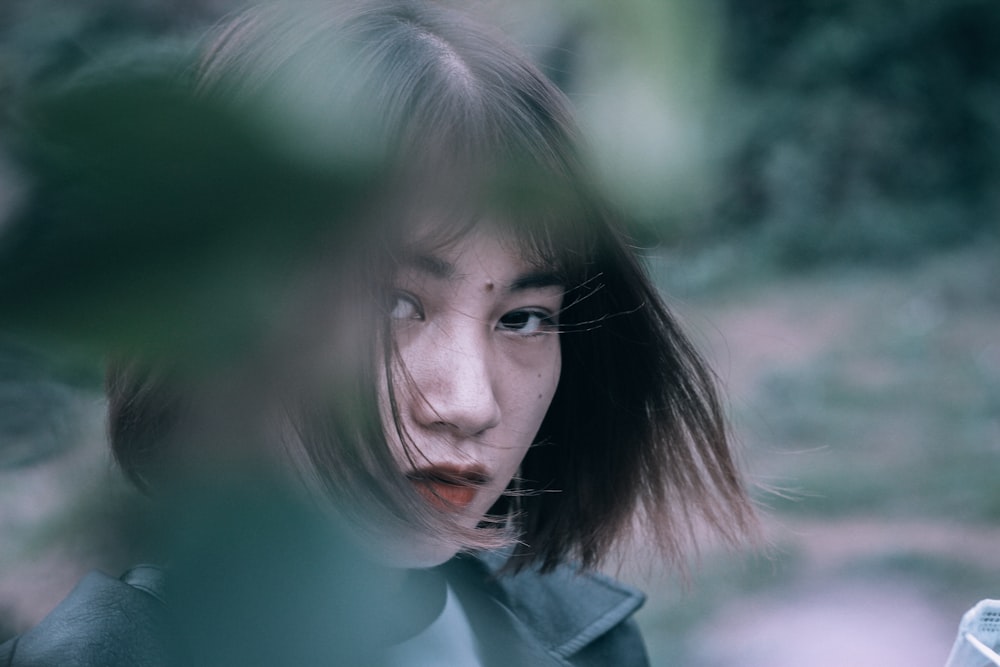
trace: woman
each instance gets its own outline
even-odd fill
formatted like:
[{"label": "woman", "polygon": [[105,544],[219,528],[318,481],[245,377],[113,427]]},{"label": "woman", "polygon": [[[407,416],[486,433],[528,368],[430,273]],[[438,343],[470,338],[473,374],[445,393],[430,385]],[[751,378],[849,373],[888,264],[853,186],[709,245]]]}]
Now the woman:
[{"label": "woman", "polygon": [[[459,14],[429,2],[389,1],[248,12],[226,25],[209,48],[196,78],[200,98],[264,110],[260,117],[285,119],[278,129],[302,150],[377,164],[377,191],[338,228],[331,262],[304,272],[312,293],[288,312],[311,335],[271,357],[282,363],[247,364],[192,387],[138,362],[117,364],[109,373],[110,429],[116,458],[133,481],[154,493],[194,476],[199,488],[236,459],[256,470],[287,470],[317,506],[330,509],[360,552],[389,572],[418,573],[426,594],[416,595],[419,623],[374,639],[368,659],[397,664],[644,664],[645,653],[631,617],[642,596],[597,575],[582,575],[598,566],[639,517],[668,560],[678,565],[697,521],[733,541],[753,527],[753,514],[731,454],[711,374],[679,329],[636,259],[615,218],[589,185],[568,104],[552,83],[505,41]],[[136,589],[161,595],[161,573],[141,569],[126,585],[107,583],[112,599],[130,598]],[[35,632],[12,651],[14,666],[31,649]],[[183,598],[200,581],[169,600],[187,599],[189,612],[207,598]],[[318,297],[327,309],[315,316]]]}]

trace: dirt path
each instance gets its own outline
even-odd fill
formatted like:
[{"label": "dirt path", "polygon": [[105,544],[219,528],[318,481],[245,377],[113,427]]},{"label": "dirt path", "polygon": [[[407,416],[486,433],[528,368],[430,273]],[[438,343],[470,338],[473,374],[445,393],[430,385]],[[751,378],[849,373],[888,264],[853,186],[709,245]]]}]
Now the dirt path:
[{"label": "dirt path", "polygon": [[847,581],[830,578],[784,591],[739,599],[728,605],[701,627],[693,644],[697,647],[694,658],[698,667],[871,667],[943,667],[959,620],[936,607],[933,601],[908,586],[895,582],[880,583]]},{"label": "dirt path", "polygon": [[[800,562],[796,575],[785,585],[779,585],[763,593],[742,597],[725,605],[698,629],[693,659],[697,667],[793,667],[807,664],[813,667],[942,667],[954,640],[962,611],[976,599],[942,598],[919,577],[910,579],[890,571],[881,576],[859,575],[854,571],[859,563],[886,562],[893,558],[930,559],[959,568],[995,570],[995,554],[1000,553],[1000,530],[929,521],[886,522],[869,518],[834,521],[790,521],[770,529],[772,538],[786,550],[795,551]],[[984,590],[975,598],[1000,595],[999,590]]]},{"label": "dirt path", "polygon": [[[791,520],[771,523],[767,528],[768,538],[774,546],[764,583],[755,584],[755,593],[713,589],[712,576],[733,577],[713,563],[707,583],[703,578],[686,594],[679,593],[675,581],[642,579],[641,573],[631,581],[651,594],[646,609],[640,612],[640,621],[646,632],[654,663],[689,667],[943,667],[963,612],[981,598],[1000,597],[1000,590],[963,585],[960,590],[950,590],[930,572],[909,573],[893,563],[937,563],[954,572],[996,570],[994,555],[1000,552],[1000,530],[932,521],[889,521],[873,519],[835,520]],[[669,609],[698,602],[704,594],[721,596],[682,636],[659,636]],[[734,571],[746,566],[734,563]]]}]

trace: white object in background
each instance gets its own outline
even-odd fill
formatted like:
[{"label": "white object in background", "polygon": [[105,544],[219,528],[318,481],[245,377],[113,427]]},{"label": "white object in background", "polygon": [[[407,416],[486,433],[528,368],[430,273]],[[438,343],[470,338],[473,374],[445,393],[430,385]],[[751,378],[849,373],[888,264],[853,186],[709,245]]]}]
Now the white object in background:
[{"label": "white object in background", "polygon": [[992,665],[1000,665],[1000,654],[996,653],[1000,645],[1000,600],[987,599],[980,602],[963,616],[956,639],[945,667],[988,667]]}]

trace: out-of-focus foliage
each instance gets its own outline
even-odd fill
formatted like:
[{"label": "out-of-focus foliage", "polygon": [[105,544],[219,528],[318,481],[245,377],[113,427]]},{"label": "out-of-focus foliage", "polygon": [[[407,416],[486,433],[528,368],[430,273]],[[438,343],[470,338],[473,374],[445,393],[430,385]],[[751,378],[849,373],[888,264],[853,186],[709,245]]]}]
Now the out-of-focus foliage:
[{"label": "out-of-focus foliage", "polygon": [[710,200],[715,167],[710,149],[711,112],[719,91],[719,60],[723,23],[719,4],[694,0],[512,0],[508,3],[481,6],[502,26],[531,51],[545,73],[566,92],[575,106],[586,152],[599,187],[635,223],[634,231],[644,242],[689,233],[690,220],[702,220]]},{"label": "out-of-focus foliage", "polygon": [[990,0],[944,0],[880,2],[822,0],[694,3],[684,0],[611,2],[549,2],[518,6],[527,18],[506,20],[534,50],[549,73],[564,85],[578,107],[600,176],[612,197],[655,238],[686,247],[737,241],[743,250],[784,269],[845,260],[898,260],[973,239],[998,228],[1000,147],[1000,5]]},{"label": "out-of-focus foliage", "polygon": [[11,101],[27,87],[51,81],[64,80],[75,73],[93,68],[96,63],[127,62],[149,66],[157,61],[153,56],[186,47],[195,41],[206,27],[228,12],[245,4],[244,0],[90,0],[86,3],[67,0],[5,0],[0,5],[0,109],[9,109]]},{"label": "out-of-focus foliage", "polygon": [[187,352],[183,346],[209,346],[209,353],[238,345],[249,332],[262,332],[279,307],[286,276],[312,253],[328,247],[345,213],[363,199],[370,165],[362,161],[340,162],[335,155],[324,165],[280,145],[246,115],[177,90],[169,81],[153,78],[126,78],[43,95],[22,106],[29,117],[16,143],[17,162],[28,176],[30,194],[7,224],[0,242],[0,327],[93,345],[98,352],[140,344],[146,351]]},{"label": "out-of-focus foliage", "polygon": [[[990,0],[939,0],[866,3],[861,0],[748,3],[632,0],[620,3],[552,0],[464,6],[490,15],[534,51],[548,73],[566,88],[577,105],[601,180],[616,201],[655,238],[686,245],[738,238],[745,247],[784,268],[847,258],[896,259],[974,238],[978,233],[996,229],[1000,197],[996,193],[1000,136],[1000,55],[993,36],[1000,28],[1000,6]],[[103,0],[83,5],[62,0],[12,0],[0,7],[0,103],[4,108],[25,84],[64,76],[96,60],[156,61],[144,56],[193,44],[213,20],[244,3],[240,0],[141,1]]]},{"label": "out-of-focus foliage", "polygon": [[726,1],[728,24],[724,61],[727,104],[720,118],[724,140],[723,183],[709,231],[716,235],[740,232],[751,246],[785,266],[797,267],[842,258],[895,259],[973,239],[978,232],[998,230],[1000,156],[1000,4],[989,0],[944,0],[881,2],[808,0],[794,3],[769,0],[757,3]]},{"label": "out-of-focus foliage", "polygon": [[170,528],[171,571],[167,581],[172,626],[178,645],[186,648],[175,664],[208,667],[262,667],[274,665],[385,665],[384,646],[398,642],[435,616],[444,601],[445,584],[441,574],[431,571],[403,575],[377,564],[359,550],[329,516],[305,507],[295,495],[254,478],[252,485],[213,478],[210,493],[180,489],[182,494],[165,521]]},{"label": "out-of-focus foliage", "polygon": [[591,147],[593,167],[614,200],[640,223],[656,228],[696,214],[704,205],[711,180],[707,139],[709,111],[717,94],[720,34],[720,16],[710,3],[681,0],[635,0],[620,3],[584,2],[578,4],[570,45],[578,55],[576,71],[563,82],[577,105],[586,143]]},{"label": "out-of-focus foliage", "polygon": [[[74,262],[100,267],[114,249],[98,240],[115,238],[112,229],[97,225],[86,231],[87,222],[79,221],[76,241],[57,223],[51,228],[30,230],[18,209],[33,188],[54,186],[54,169],[40,176],[23,163],[26,148],[40,158],[36,138],[25,137],[26,127],[39,130],[34,112],[48,106],[48,113],[62,113],[63,134],[77,132],[76,142],[89,141],[96,152],[89,157],[93,165],[103,162],[102,152],[113,131],[120,130],[119,143],[124,142],[131,126],[133,133],[170,117],[168,108],[159,111],[161,117],[122,117],[123,108],[103,119],[83,115],[69,124],[72,101],[55,99],[54,90],[77,83],[92,82],[110,70],[131,72],[135,77],[165,82],[180,75],[193,46],[206,27],[227,12],[243,4],[242,0],[98,0],[82,3],[65,0],[7,0],[0,4],[0,247],[6,258],[2,269],[7,292],[2,313],[7,327],[17,320],[59,317],[36,291],[63,285],[62,298],[66,302],[84,294],[96,275],[70,276]],[[64,170],[75,160],[77,169],[84,170],[86,157],[70,148],[60,156]],[[149,136],[145,145],[131,146],[136,153],[154,148],[151,142],[171,143],[163,137]],[[101,271],[111,271],[111,265],[141,261],[115,254],[114,260]],[[25,235],[39,237],[44,243],[24,246]],[[58,219],[72,203],[72,197],[63,201],[63,211],[49,211]],[[100,323],[100,311],[89,312],[90,326]],[[26,285],[32,271],[43,278],[39,284]],[[38,363],[38,356],[32,352],[19,366]],[[82,371],[78,368],[60,368],[62,378]],[[55,167],[55,152],[50,145],[47,169]],[[49,101],[39,105],[40,91],[48,91]],[[146,216],[136,216],[132,228],[140,228]],[[119,149],[119,171],[128,171]],[[119,250],[126,250],[127,240],[115,239]],[[77,204],[88,198],[93,205],[101,197],[78,197]],[[69,328],[64,339],[71,339],[80,332]],[[36,105],[25,104],[26,98],[36,98]],[[99,112],[99,101],[89,111]],[[102,177],[94,173],[91,182]],[[151,235],[150,246],[157,246]]]}]

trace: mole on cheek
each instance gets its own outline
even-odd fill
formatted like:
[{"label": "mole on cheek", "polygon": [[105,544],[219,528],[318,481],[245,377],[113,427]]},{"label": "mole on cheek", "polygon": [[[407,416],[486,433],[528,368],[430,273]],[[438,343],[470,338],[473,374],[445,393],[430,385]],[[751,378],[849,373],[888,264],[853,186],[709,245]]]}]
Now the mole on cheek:
[{"label": "mole on cheek", "polygon": [[485,291],[489,292],[494,290],[495,284],[491,281],[486,283],[484,287]]}]

